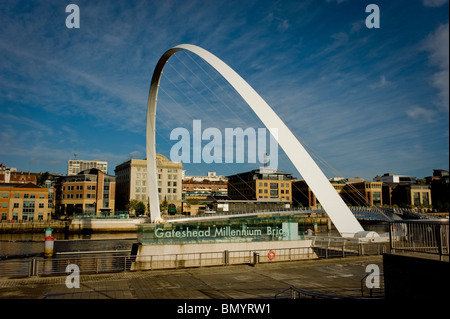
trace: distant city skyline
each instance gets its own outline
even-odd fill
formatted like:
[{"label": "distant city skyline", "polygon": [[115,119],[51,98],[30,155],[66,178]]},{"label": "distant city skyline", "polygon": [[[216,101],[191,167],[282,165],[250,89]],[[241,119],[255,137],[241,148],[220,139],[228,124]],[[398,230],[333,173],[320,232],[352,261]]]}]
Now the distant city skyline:
[{"label": "distant city skyline", "polygon": [[[167,49],[182,43],[191,43],[205,48],[236,70],[267,102],[297,136],[325,161],[325,165],[318,163],[328,177],[361,177],[368,180],[385,173],[423,177],[432,175],[434,169],[449,169],[449,71],[449,29],[448,0],[380,1],[333,0],[313,1],[169,1],[77,1],[80,11],[80,29],[68,29],[65,24],[67,1],[1,2],[0,18],[4,27],[0,40],[0,162],[21,171],[67,173],[67,162],[77,154],[78,159],[108,161],[109,171],[131,158],[145,159],[145,117],[151,75],[158,59]],[[214,82],[198,71],[205,66],[191,56],[179,53],[170,60],[161,85],[157,117],[158,136],[157,151],[169,158],[171,146],[177,141],[170,141],[170,130],[179,127],[191,128],[193,120],[203,120],[206,127],[263,127],[243,106],[226,92],[216,97],[202,86],[188,86],[195,81],[190,69],[199,72],[199,80],[209,84]],[[214,170],[221,175],[230,175],[258,168],[254,163],[217,164],[191,163],[182,165],[189,175],[202,175]],[[380,11],[380,29],[370,29],[365,26],[366,6],[371,3],[378,4]],[[302,178],[281,151],[278,169]],[[194,88],[203,93],[191,100],[189,95]],[[221,98],[235,109],[229,110],[221,106]],[[213,110],[202,98],[208,98],[217,110]]]}]

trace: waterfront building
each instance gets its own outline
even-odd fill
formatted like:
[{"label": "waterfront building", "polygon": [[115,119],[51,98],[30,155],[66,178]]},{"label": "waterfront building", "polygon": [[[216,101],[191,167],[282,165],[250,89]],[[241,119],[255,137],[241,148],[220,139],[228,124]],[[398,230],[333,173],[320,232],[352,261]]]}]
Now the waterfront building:
[{"label": "waterfront building", "polygon": [[[115,167],[115,171],[117,186],[116,194],[118,210],[125,210],[128,203],[132,200],[137,200],[143,202],[148,208],[147,171],[147,159],[131,159]],[[161,154],[157,154],[157,159],[158,189],[160,204],[166,201],[168,209],[175,209],[181,212],[182,190],[182,162],[173,162],[169,160]]]},{"label": "waterfront building", "polygon": [[402,182],[405,183],[415,183],[416,181],[416,177],[414,176],[399,175],[391,173],[386,173],[383,175],[377,175],[377,176],[373,178],[373,181],[379,182],[398,183]]},{"label": "waterfront building", "polygon": [[431,186],[426,184],[395,183],[383,183],[383,191],[386,204],[391,206],[396,205],[402,207],[422,207],[431,208],[432,202],[431,190]]},{"label": "waterfront building", "polygon": [[83,160],[73,159],[68,161],[68,164],[67,175],[70,176],[76,175],[82,171],[88,170],[94,168],[95,168],[101,171],[105,174],[107,174],[107,167],[108,165],[106,161],[102,161],[96,160],[89,161]]},{"label": "waterfront building", "polygon": [[220,182],[227,181],[227,178],[223,175],[217,175],[216,172],[211,171],[207,173],[207,176],[190,176],[186,175],[186,171],[184,169],[182,172],[182,177],[183,181],[188,180],[199,182],[205,181],[206,180],[212,182]]},{"label": "waterfront building", "polygon": [[63,215],[70,216],[76,214],[97,215],[101,215],[102,212],[107,213],[114,212],[115,208],[115,192],[116,186],[115,177],[106,174],[102,171],[93,167],[92,169],[81,171],[76,175],[66,176],[62,176],[57,179],[54,186],[55,190],[55,213],[59,216]]},{"label": "waterfront building", "polygon": [[431,195],[433,199],[433,207],[438,211],[444,212],[445,211],[449,212],[450,204],[449,205],[450,197],[450,179],[449,172],[445,170],[439,169],[433,169],[433,175],[425,178],[427,182],[427,184],[431,185]]},{"label": "waterfront building", "polygon": [[182,180],[182,188],[183,194],[185,198],[192,197],[215,196],[215,195],[224,196],[228,195],[228,181],[211,181],[207,180],[199,181],[195,181],[188,179]]},{"label": "waterfront building", "polygon": [[351,183],[347,183],[343,188],[342,192],[340,193],[346,203],[353,206],[358,206],[363,204],[367,204],[371,206],[383,206],[382,189],[382,182],[373,182],[365,181],[363,182]]},{"label": "waterfront building", "polygon": [[[365,205],[365,204],[379,206],[383,205],[382,190],[382,182],[371,182],[363,181],[359,178],[350,179],[354,182],[341,178],[337,179],[336,178],[329,181],[336,191],[348,205],[356,206]],[[311,190],[304,180],[298,180],[293,182],[293,195],[294,205],[299,206],[307,207],[315,209],[320,208],[320,204]]]},{"label": "waterfront building", "polygon": [[30,173],[31,172],[25,173],[23,171],[19,172],[18,173],[17,168],[11,167],[7,167],[2,163],[0,163],[0,183],[17,183],[26,184],[30,183],[37,184],[37,179],[35,175]]},{"label": "waterfront building", "polygon": [[49,190],[46,188],[42,188],[32,183],[0,183],[0,215],[2,221],[27,221],[40,220],[45,221],[51,219],[51,207],[49,207]]},{"label": "waterfront building", "polygon": [[287,202],[292,202],[292,177],[290,173],[286,173],[270,168],[262,168],[251,171],[228,176],[228,195],[231,200],[254,200],[277,199]]}]

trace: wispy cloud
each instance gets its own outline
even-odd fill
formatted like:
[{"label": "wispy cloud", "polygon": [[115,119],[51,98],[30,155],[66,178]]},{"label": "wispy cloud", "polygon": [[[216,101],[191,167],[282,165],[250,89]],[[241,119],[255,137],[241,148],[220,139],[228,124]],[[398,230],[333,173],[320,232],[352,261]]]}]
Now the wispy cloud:
[{"label": "wispy cloud", "polygon": [[424,42],[423,47],[429,54],[429,58],[430,64],[438,69],[434,74],[432,78],[432,84],[438,91],[438,97],[436,101],[437,104],[448,111],[449,105],[449,23],[441,25],[432,33],[428,36]]},{"label": "wispy cloud", "polygon": [[449,2],[447,1],[449,0],[422,0],[422,2],[425,6],[430,7],[439,7]]},{"label": "wispy cloud", "polygon": [[384,76],[383,74],[380,78],[379,82],[370,85],[370,87],[371,89],[375,89],[384,87],[391,84],[391,82],[386,80],[385,74]]}]

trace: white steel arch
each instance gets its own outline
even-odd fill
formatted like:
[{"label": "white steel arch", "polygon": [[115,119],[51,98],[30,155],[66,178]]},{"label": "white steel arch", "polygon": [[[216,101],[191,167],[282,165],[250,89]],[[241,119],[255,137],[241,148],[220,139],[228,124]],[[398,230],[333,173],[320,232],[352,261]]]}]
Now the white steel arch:
[{"label": "white steel arch", "polygon": [[160,80],[165,63],[176,51],[185,50],[190,51],[203,59],[219,72],[240,95],[247,103],[269,130],[273,128],[279,129],[277,141],[317,198],[339,232],[344,237],[352,237],[365,231],[312,158],[285,124],[272,109],[247,82],[225,63],[209,52],[197,46],[189,44],[181,44],[165,52],[156,65],[151,82],[149,93],[147,111],[147,129],[146,138],[147,160],[148,192],[151,218],[153,222],[161,221],[158,192],[156,160],[155,129],[157,97]]}]

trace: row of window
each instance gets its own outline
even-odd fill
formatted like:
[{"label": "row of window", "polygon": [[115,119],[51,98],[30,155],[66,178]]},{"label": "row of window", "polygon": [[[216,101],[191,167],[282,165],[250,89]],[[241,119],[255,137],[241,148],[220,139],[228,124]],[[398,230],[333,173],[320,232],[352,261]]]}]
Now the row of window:
[{"label": "row of window", "polygon": [[[24,214],[22,216],[22,220],[34,220],[34,215]],[[1,220],[7,220],[7,213],[2,213]],[[14,213],[12,217],[12,220],[18,220],[18,214],[16,213]],[[43,214],[39,213],[41,214],[38,214],[38,220],[43,220]]]},{"label": "row of window", "polygon": [[[260,189],[258,190],[259,194],[262,194],[264,191],[264,194],[267,194],[268,193],[268,189]],[[289,192],[289,189],[283,190],[285,189],[281,189],[280,192],[282,194],[289,194],[290,190]]]},{"label": "row of window", "polygon": [[[24,202],[23,208],[23,212],[34,212],[35,204],[34,202]],[[13,208],[20,208],[20,207],[19,203],[13,203]],[[2,203],[1,208],[8,208],[8,203]],[[44,208],[45,203],[39,203],[39,208]],[[48,208],[52,208],[52,204],[48,204]]]},{"label": "row of window", "polygon": [[[147,168],[145,167],[138,167],[135,169],[139,172],[147,172]],[[178,171],[178,169],[167,169],[167,172],[170,173],[177,173]],[[158,171],[159,172],[163,172],[163,169],[159,168]]]},{"label": "row of window", "polygon": [[[73,185],[70,185],[66,186],[62,186],[62,188],[60,188],[64,191],[65,190],[83,190],[83,185],[77,185],[74,189],[74,186]],[[86,188],[88,190],[96,190],[96,186],[94,185],[87,185]],[[104,190],[109,190],[109,186],[107,185],[105,185],[104,188]]]},{"label": "row of window", "polygon": [[[25,193],[23,198],[36,198],[36,194],[34,193]],[[4,198],[9,198],[9,193],[3,193],[2,196]],[[15,193],[14,196],[14,198],[20,198],[20,193]],[[39,198],[45,198],[45,194],[39,194]]]},{"label": "row of window", "polygon": [[[288,196],[284,196],[286,197],[282,196],[281,199],[291,200],[290,199],[290,197]],[[269,198],[269,196],[264,196],[260,195],[260,196],[257,197],[259,198]]]},{"label": "row of window", "polygon": [[[170,200],[178,200],[178,196],[176,195],[167,195],[165,196],[159,195],[159,200],[161,201],[165,199]],[[135,198],[138,200],[147,200],[147,195],[145,194],[136,194]]]},{"label": "row of window", "polygon": [[[61,199],[72,199],[74,198],[81,199],[83,198],[83,194],[63,194],[61,195]],[[86,198],[90,199],[95,198],[96,198],[95,194],[86,194]],[[109,198],[109,194],[104,194],[103,198]],[[75,195],[75,197],[73,196]]]}]

